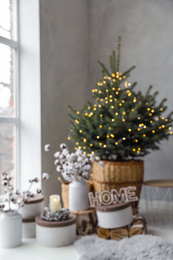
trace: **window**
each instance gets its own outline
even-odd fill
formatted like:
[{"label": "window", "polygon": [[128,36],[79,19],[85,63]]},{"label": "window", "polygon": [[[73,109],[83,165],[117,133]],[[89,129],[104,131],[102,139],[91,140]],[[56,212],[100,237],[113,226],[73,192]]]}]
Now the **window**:
[{"label": "window", "polygon": [[[14,178],[14,186],[22,191],[28,189],[28,180],[37,177],[41,179],[41,98],[40,75],[40,47],[39,0],[0,0],[0,173],[7,170]],[[19,82],[20,84],[20,92],[19,89]],[[0,194],[2,192],[0,187]]]},{"label": "window", "polygon": [[[19,123],[18,98],[18,53],[17,30],[16,32],[17,24],[17,0],[0,0],[0,174],[4,171],[9,173],[13,176],[14,186],[16,183],[16,173],[18,165],[17,160],[18,156],[17,155],[19,144],[18,140],[19,132],[18,121]],[[0,188],[0,194],[2,191]]]}]

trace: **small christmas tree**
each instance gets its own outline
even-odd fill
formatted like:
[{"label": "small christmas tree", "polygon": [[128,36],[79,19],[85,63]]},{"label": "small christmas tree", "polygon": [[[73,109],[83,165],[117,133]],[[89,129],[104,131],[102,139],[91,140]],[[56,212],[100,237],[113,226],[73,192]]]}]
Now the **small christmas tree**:
[{"label": "small christmas tree", "polygon": [[119,73],[120,49],[120,37],[118,43],[117,54],[115,58],[115,50],[110,57],[110,65],[111,73],[99,60],[98,62],[102,68],[102,77],[97,83],[94,89],[92,90],[93,94],[94,103],[88,102],[81,111],[77,111],[69,106],[70,112],[69,112],[71,127],[71,132],[69,138],[76,142],[76,150],[78,148],[82,149],[84,153],[94,153],[102,158],[101,159],[121,161],[147,155],[152,150],[159,150],[159,142],[164,139],[168,139],[169,135],[173,134],[172,129],[172,111],[168,116],[164,117],[163,114],[167,108],[164,104],[167,99],[163,99],[159,105],[156,105],[156,101],[155,99],[158,93],[151,94],[152,85],[149,88],[144,96],[141,91],[135,92],[134,89],[136,82],[131,85],[127,80],[130,75],[129,73],[136,67],[134,66],[123,73]]}]

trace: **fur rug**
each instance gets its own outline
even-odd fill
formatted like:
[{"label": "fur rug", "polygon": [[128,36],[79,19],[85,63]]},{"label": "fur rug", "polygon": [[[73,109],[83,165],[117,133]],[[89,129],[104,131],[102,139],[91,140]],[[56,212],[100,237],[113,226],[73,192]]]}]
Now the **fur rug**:
[{"label": "fur rug", "polygon": [[80,256],[80,260],[173,260],[173,244],[167,241],[160,237],[149,235],[137,235],[130,238],[125,238],[120,241],[110,240],[101,239],[95,235],[89,235],[81,238],[75,242],[75,248]]}]

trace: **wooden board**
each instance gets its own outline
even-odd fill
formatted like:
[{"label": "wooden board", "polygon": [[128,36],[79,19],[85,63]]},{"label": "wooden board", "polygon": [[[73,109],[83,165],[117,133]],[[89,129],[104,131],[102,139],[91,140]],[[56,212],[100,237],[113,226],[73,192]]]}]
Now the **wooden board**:
[{"label": "wooden board", "polygon": [[149,180],[151,181],[147,181],[143,182],[143,185],[155,187],[165,188],[164,187],[166,188],[173,187],[173,180]]}]

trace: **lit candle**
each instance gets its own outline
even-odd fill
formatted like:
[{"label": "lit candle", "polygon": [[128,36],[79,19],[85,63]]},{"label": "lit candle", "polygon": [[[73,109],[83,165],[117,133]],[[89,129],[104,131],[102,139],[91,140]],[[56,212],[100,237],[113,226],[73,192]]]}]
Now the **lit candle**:
[{"label": "lit candle", "polygon": [[50,198],[49,205],[50,209],[50,213],[56,213],[54,212],[59,211],[61,206],[60,201],[60,196],[55,194],[51,195]]}]

